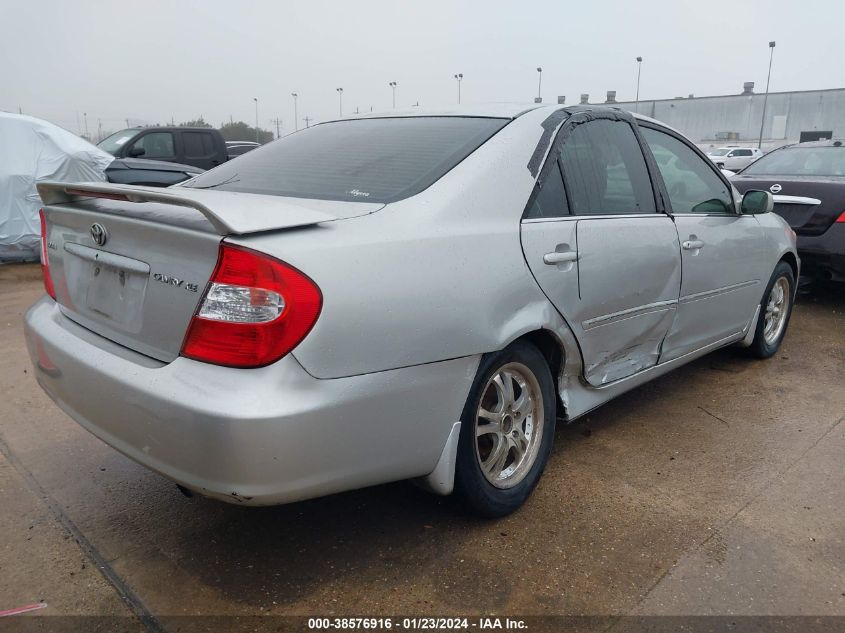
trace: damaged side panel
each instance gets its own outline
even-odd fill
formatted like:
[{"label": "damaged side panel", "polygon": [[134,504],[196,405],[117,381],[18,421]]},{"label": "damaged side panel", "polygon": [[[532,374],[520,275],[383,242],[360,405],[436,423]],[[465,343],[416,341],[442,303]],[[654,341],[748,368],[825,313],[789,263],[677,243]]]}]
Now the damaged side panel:
[{"label": "damaged side panel", "polygon": [[[583,358],[583,375],[589,384],[599,386],[630,376],[657,363],[662,343],[672,324],[677,306],[681,280],[680,246],[672,220],[661,213],[648,216],[611,217],[590,219],[572,218],[541,222],[523,222],[522,241],[526,259],[539,285],[569,324],[578,342]],[[558,262],[560,253],[573,253],[571,261]]]}]

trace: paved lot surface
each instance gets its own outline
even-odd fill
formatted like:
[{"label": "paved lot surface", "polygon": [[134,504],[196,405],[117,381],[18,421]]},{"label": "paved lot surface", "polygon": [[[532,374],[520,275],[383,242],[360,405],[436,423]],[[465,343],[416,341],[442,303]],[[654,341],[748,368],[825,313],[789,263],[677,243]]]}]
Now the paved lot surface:
[{"label": "paved lot surface", "polygon": [[406,484],[394,484],[283,507],[251,509],[183,497],[171,483],[124,458],[73,423],[36,387],[22,337],[22,313],[42,292],[37,266],[0,266],[0,535],[0,610],[41,602],[48,605],[33,614],[216,614],[517,614],[618,615],[626,614],[845,615],[845,288],[827,288],[799,301],[781,354],[766,362],[749,360],[733,349],[719,351],[615,401],[575,425],[560,430],[547,472],[525,509],[506,519],[488,523],[465,517],[453,501],[430,496]]}]

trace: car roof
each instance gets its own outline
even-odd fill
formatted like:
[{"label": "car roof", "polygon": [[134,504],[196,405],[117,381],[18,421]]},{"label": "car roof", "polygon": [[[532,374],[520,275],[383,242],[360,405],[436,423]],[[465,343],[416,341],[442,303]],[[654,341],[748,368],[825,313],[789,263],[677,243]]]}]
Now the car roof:
[{"label": "car roof", "polygon": [[[380,118],[439,117],[467,117],[515,119],[529,112],[540,111],[545,111],[549,114],[559,110],[565,110],[571,114],[587,111],[601,111],[612,110],[623,111],[623,109],[612,105],[580,105],[551,104],[547,105],[521,102],[514,103],[496,103],[461,105],[448,106],[440,108],[422,107],[414,107],[406,109],[354,114],[325,121],[323,122]],[[664,123],[643,115],[628,111],[635,119],[649,121],[667,128]]]}]

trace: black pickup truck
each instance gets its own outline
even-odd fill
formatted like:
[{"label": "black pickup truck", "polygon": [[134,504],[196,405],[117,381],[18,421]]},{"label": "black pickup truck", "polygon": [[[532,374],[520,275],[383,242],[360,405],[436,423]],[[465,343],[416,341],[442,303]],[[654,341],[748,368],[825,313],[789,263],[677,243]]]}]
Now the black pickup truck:
[{"label": "black pickup truck", "polygon": [[210,169],[228,160],[227,146],[221,132],[212,128],[174,127],[149,127],[145,128],[128,128],[112,134],[98,143],[98,147],[119,159],[128,158],[142,158],[193,166],[205,170]]}]

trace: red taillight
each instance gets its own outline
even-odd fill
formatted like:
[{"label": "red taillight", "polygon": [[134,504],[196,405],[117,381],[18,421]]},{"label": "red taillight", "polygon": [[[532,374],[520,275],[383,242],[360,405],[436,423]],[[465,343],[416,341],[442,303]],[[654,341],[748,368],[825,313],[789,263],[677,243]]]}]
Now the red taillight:
[{"label": "red taillight", "polygon": [[309,332],[318,318],[322,304],[322,295],[315,283],[303,273],[279,260],[246,248],[222,244],[217,265],[199,307],[189,327],[181,352],[186,357],[215,364],[236,367],[261,367],[276,361],[291,351]]},{"label": "red taillight", "polygon": [[48,255],[47,238],[46,223],[43,209],[39,209],[41,237],[41,264],[44,287],[49,296],[55,300],[56,296],[53,283],[50,272]]},{"label": "red taillight", "polygon": [[835,222],[838,223],[845,223],[845,212],[843,212],[837,219]]}]

